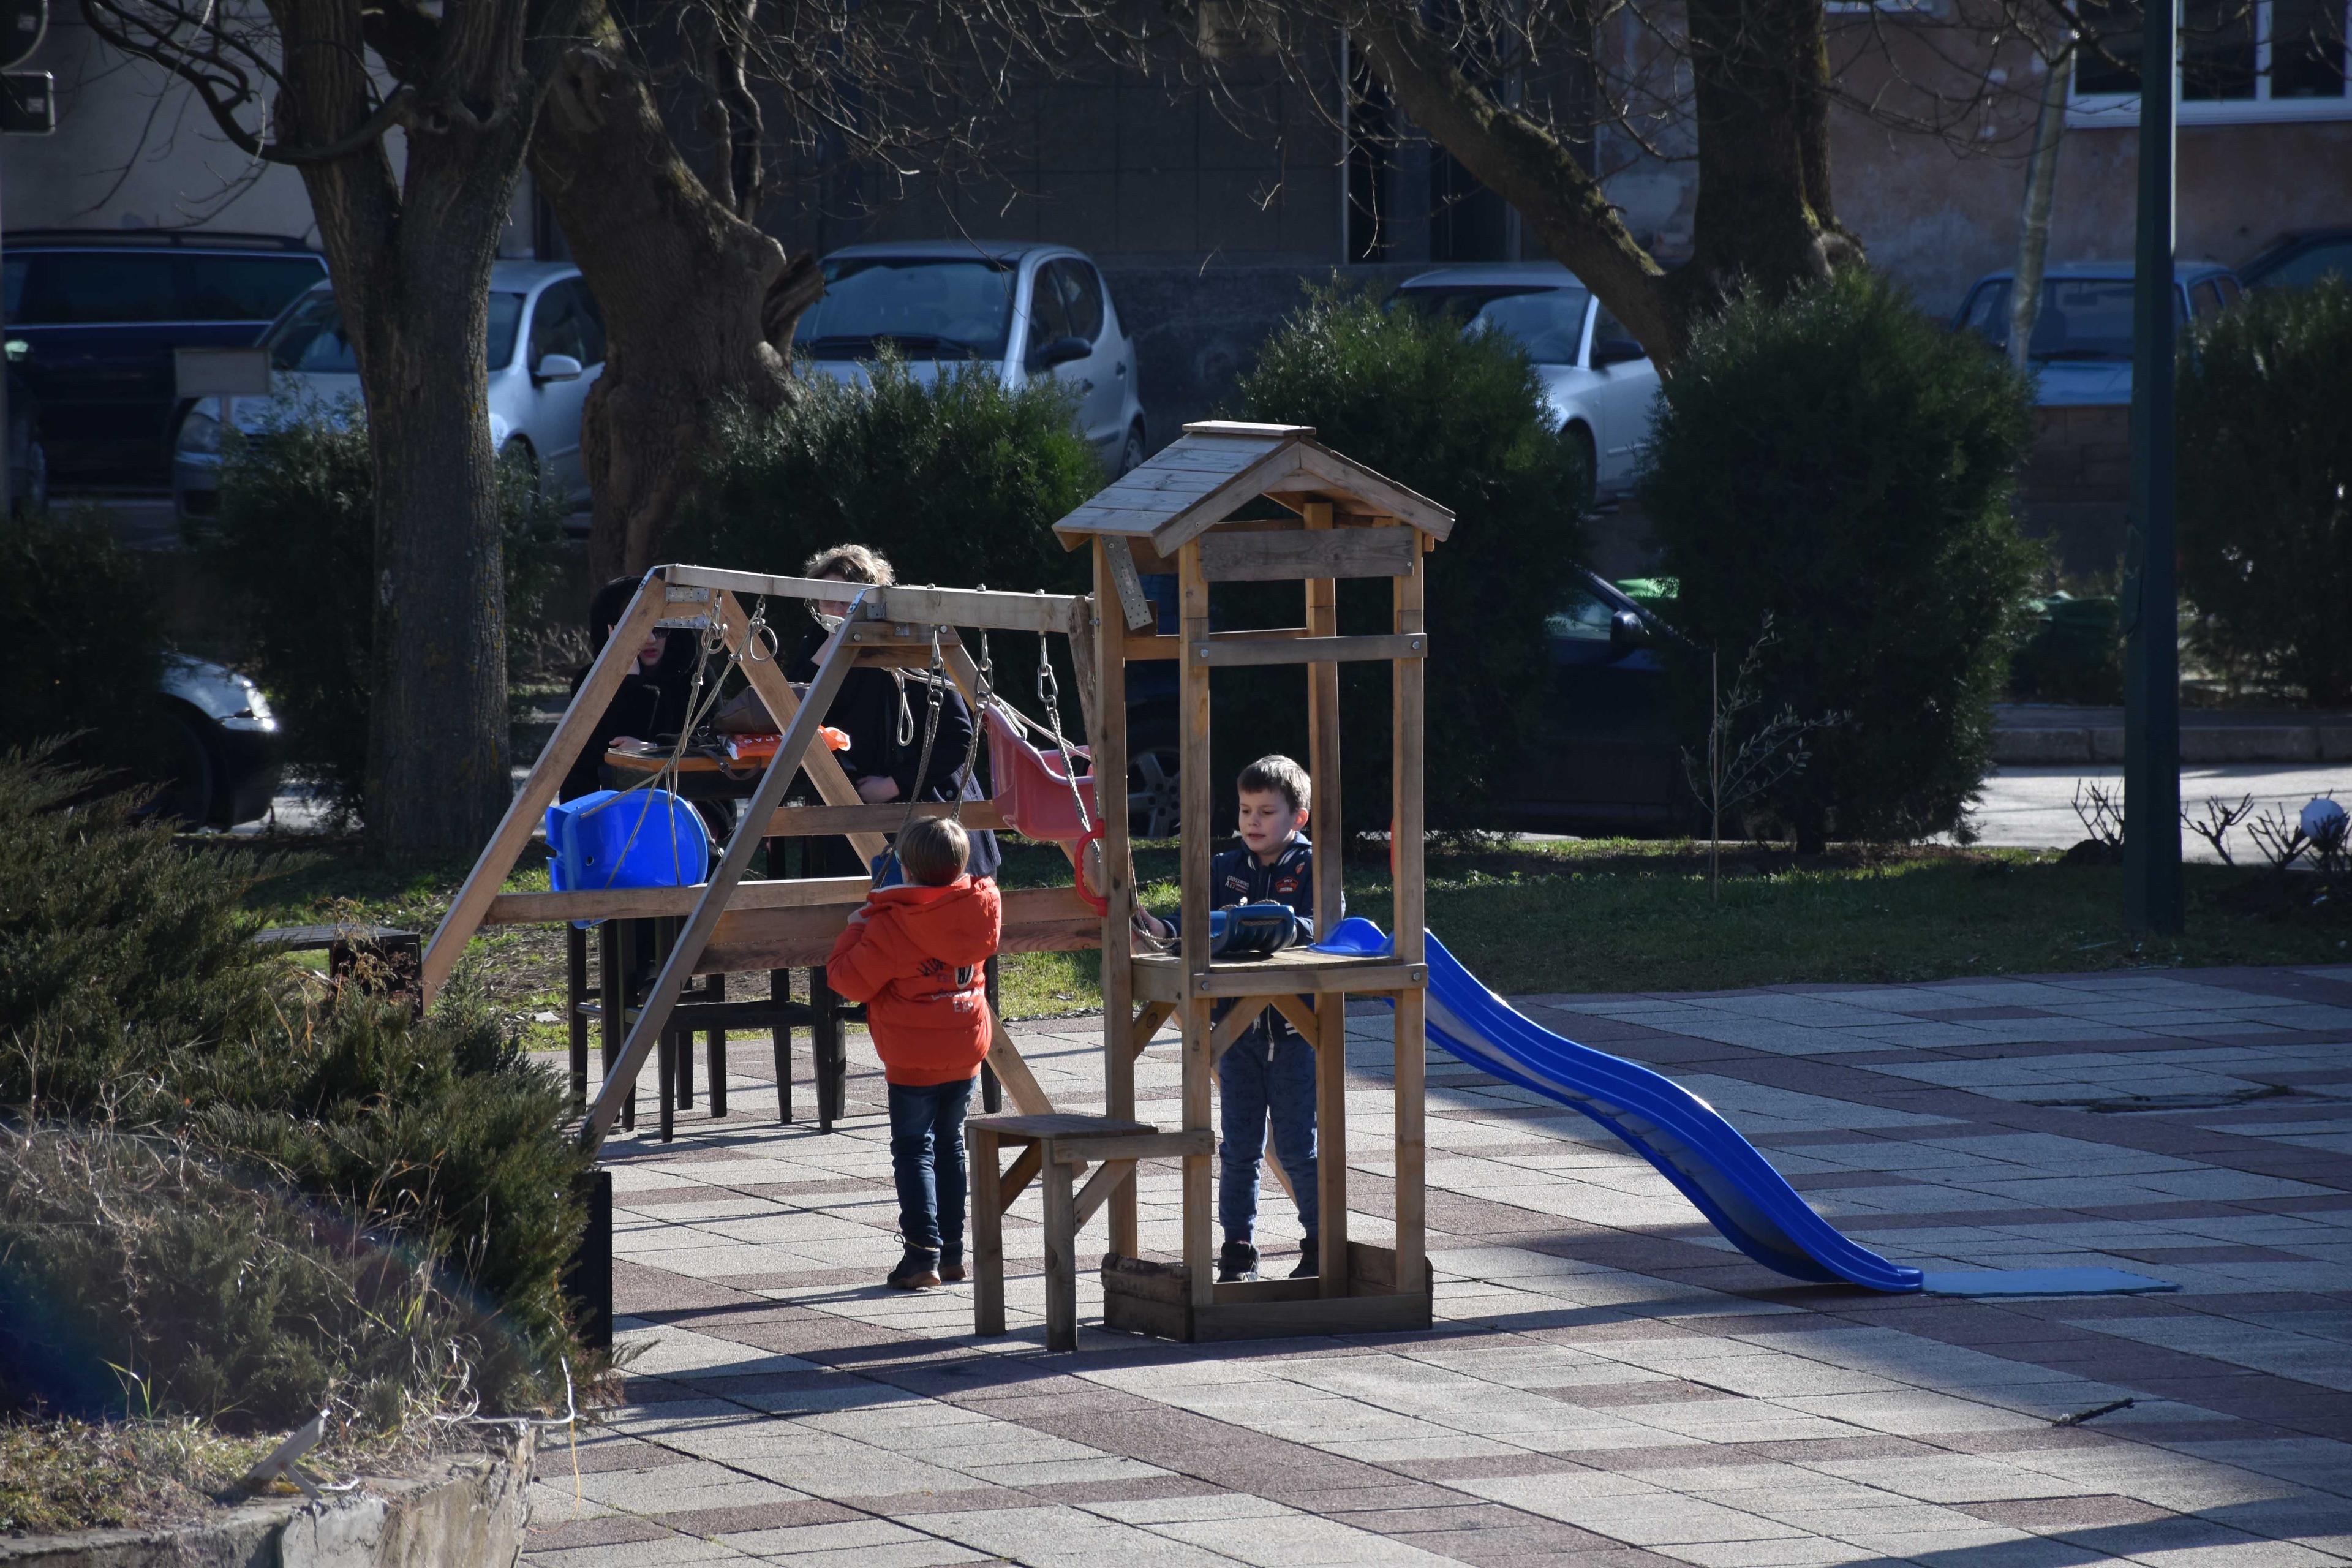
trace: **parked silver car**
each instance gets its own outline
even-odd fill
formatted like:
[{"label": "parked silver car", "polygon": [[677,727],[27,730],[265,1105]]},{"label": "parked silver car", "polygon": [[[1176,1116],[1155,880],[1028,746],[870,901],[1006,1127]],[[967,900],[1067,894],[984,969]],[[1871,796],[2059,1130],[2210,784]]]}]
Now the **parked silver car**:
[{"label": "parked silver car", "polygon": [[942,366],[980,361],[993,367],[1009,388],[1047,374],[1076,392],[1078,427],[1114,475],[1140,464],[1148,443],[1134,349],[1096,266],[1085,254],[1062,246],[955,241],[852,245],[823,258],[826,292],[798,323],[794,345],[820,372],[842,380],[855,379],[885,343],[896,346],[919,380],[930,381]]},{"label": "parked silver car", "polygon": [[163,768],[163,786],[149,808],[194,827],[231,827],[268,813],[279,778],[278,724],[266,698],[251,679],[215,663],[171,652],[164,658],[158,683],[164,714],[157,757]]},{"label": "parked silver car", "polygon": [[1525,346],[1543,379],[1546,397],[1560,426],[1583,444],[1596,497],[1614,496],[1629,489],[1651,427],[1659,380],[1656,369],[1632,335],[1573,274],[1556,262],[1454,266],[1417,276],[1401,285],[1387,304],[1459,319],[1466,330],[1504,331]]},{"label": "parked silver car", "polygon": [[[487,346],[486,396],[492,443],[502,458],[529,464],[545,490],[584,508],[589,495],[581,446],[586,393],[604,367],[606,337],[597,304],[576,268],[567,264],[500,261],[492,268]],[[271,362],[272,395],[231,398],[229,416],[237,429],[250,435],[307,407],[327,408],[361,395],[357,365],[331,285],[323,283],[298,297],[262,336]],[[209,514],[218,486],[220,435],[217,400],[202,400],[183,422],[173,457],[173,490],[182,516]]]}]

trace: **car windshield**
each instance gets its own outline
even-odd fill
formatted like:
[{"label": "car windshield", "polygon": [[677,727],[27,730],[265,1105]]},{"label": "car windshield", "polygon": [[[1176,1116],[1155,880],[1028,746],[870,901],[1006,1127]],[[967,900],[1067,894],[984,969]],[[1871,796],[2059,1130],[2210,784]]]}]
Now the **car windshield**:
[{"label": "car windshield", "polygon": [[1005,353],[1013,306],[1016,268],[987,258],[858,257],[831,259],[824,264],[825,293],[801,319],[795,339],[798,347],[819,359],[868,359],[887,342],[912,359],[1000,358]]},{"label": "car windshield", "polygon": [[[2028,357],[2038,363],[2074,361],[2125,361],[2133,358],[2134,282],[2128,278],[2113,279],[2053,279],[2046,280]],[[1980,284],[1969,300],[1962,324],[1997,347],[2006,347],[2011,323],[2011,280],[2001,279]],[[2175,321],[2185,320],[2185,309],[2177,289],[2174,292]]]},{"label": "car windshield", "polygon": [[[339,306],[331,290],[321,289],[306,295],[271,328],[263,342],[275,369],[291,372],[357,374],[356,358],[345,332]],[[524,300],[521,294],[496,290],[489,295],[486,364],[502,369],[512,362]]]},{"label": "car windshield", "polygon": [[1580,285],[1489,285],[1486,286],[1433,286],[1401,289],[1390,300],[1391,309],[1401,304],[1432,318],[1442,317],[1462,321],[1465,331],[1497,331],[1516,339],[1538,363],[1574,364],[1578,357],[1589,295]]},{"label": "car windshield", "polygon": [[2266,287],[2301,287],[2316,283],[2322,277],[2333,274],[2352,279],[2352,237],[2311,244],[2265,273],[2260,281]]}]

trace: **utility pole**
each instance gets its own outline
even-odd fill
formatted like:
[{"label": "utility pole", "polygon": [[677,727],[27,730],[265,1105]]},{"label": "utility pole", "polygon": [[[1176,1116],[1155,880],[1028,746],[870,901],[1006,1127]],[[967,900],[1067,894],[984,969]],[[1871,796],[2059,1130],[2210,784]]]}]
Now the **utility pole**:
[{"label": "utility pole", "polygon": [[2130,427],[2132,457],[2124,611],[2126,625],[2124,871],[2126,929],[2154,934],[2178,933],[2183,923],[2180,852],[2175,463],[2175,167],[2178,69],[2177,25],[2179,0],[2144,0],[2144,27],[2140,60],[2137,223],[2135,270],[2135,339]]}]

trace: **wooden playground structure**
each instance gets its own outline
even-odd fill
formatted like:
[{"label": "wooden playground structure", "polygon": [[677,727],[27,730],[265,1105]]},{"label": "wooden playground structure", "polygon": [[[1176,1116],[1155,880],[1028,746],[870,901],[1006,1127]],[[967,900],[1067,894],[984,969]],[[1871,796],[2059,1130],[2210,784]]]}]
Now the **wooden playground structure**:
[{"label": "wooden playground structure", "polygon": [[[761,839],[846,835],[869,858],[908,816],[906,804],[866,805],[816,733],[845,677],[857,665],[942,669],[989,731],[993,797],[915,807],[1057,842],[1071,860],[1073,885],[1005,893],[1003,952],[1101,949],[1105,1028],[1101,1116],[1056,1113],[999,1021],[989,1061],[1019,1114],[971,1120],[975,1315],[980,1333],[1003,1332],[1002,1215],[1034,1178],[1045,1192],[1048,1348],[1074,1349],[1076,1238],[1094,1213],[1108,1213],[1105,1324],[1185,1341],[1416,1328],[1431,1321],[1424,1223],[1423,746],[1426,643],[1423,609],[1426,552],[1452,530],[1451,512],[1315,442],[1311,428],[1213,422],[1185,426],[1184,437],[1053,526],[1066,548],[1091,550],[1094,593],[1082,596],[839,583],[672,564],[650,570],[424,954],[421,984],[429,1001],[483,924],[667,917],[684,921],[581,1124],[584,1144],[602,1142],[694,977],[819,965],[871,879],[746,880]],[[1306,668],[1314,823],[1336,845],[1341,802],[1339,665],[1382,661],[1392,668],[1393,952],[1375,958],[1292,948],[1263,959],[1213,962],[1205,939],[1172,953],[1137,952],[1127,804],[1126,666],[1171,658],[1178,664],[1182,817],[1205,826],[1221,786],[1210,764],[1212,673],[1219,668],[1291,664]],[[783,732],[736,828],[701,885],[509,894],[500,889],[651,628],[692,630],[740,668]],[[1316,1046],[1321,1255],[1318,1278],[1217,1282],[1211,1093],[1218,1055],[1271,1007]],[[1390,1246],[1350,1237],[1349,1215],[1345,1001],[1349,994],[1393,1001],[1395,1226]],[[989,682],[989,631],[1066,637],[1092,756],[1087,775],[1031,745]],[[766,601],[841,600],[856,598],[802,693],[777,668]],[[1135,1163],[1181,1159],[1181,1261],[1141,1258]],[[1135,1060],[1171,1019],[1181,1031],[1181,1125],[1165,1130],[1136,1119]],[[1301,625],[1211,630],[1213,584],[1298,582]],[[1339,634],[1339,580],[1390,579],[1391,629],[1381,635]],[[1182,837],[1181,930],[1209,931],[1211,834]],[[1180,632],[1159,636],[1140,574],[1172,574],[1180,584]],[[1342,910],[1340,856],[1316,860],[1319,935]],[[786,792],[804,773],[820,801],[788,805]],[[1268,499],[1287,516],[1236,518]],[[1023,1152],[1001,1172],[997,1149],[1009,1142]],[[982,634],[977,663],[957,628]]]}]

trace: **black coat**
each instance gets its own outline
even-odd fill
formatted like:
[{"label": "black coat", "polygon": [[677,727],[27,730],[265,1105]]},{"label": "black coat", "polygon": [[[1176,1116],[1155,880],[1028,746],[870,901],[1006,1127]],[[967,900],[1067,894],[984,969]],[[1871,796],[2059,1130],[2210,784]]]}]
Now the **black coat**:
[{"label": "black coat", "polygon": [[[623,735],[650,741],[677,736],[685,722],[698,651],[693,636],[671,633],[663,658],[649,673],[633,664],[564,779],[559,797],[567,801],[604,787],[598,770],[613,740]],[[585,666],[574,675],[572,690],[576,695],[590,671]]]}]

